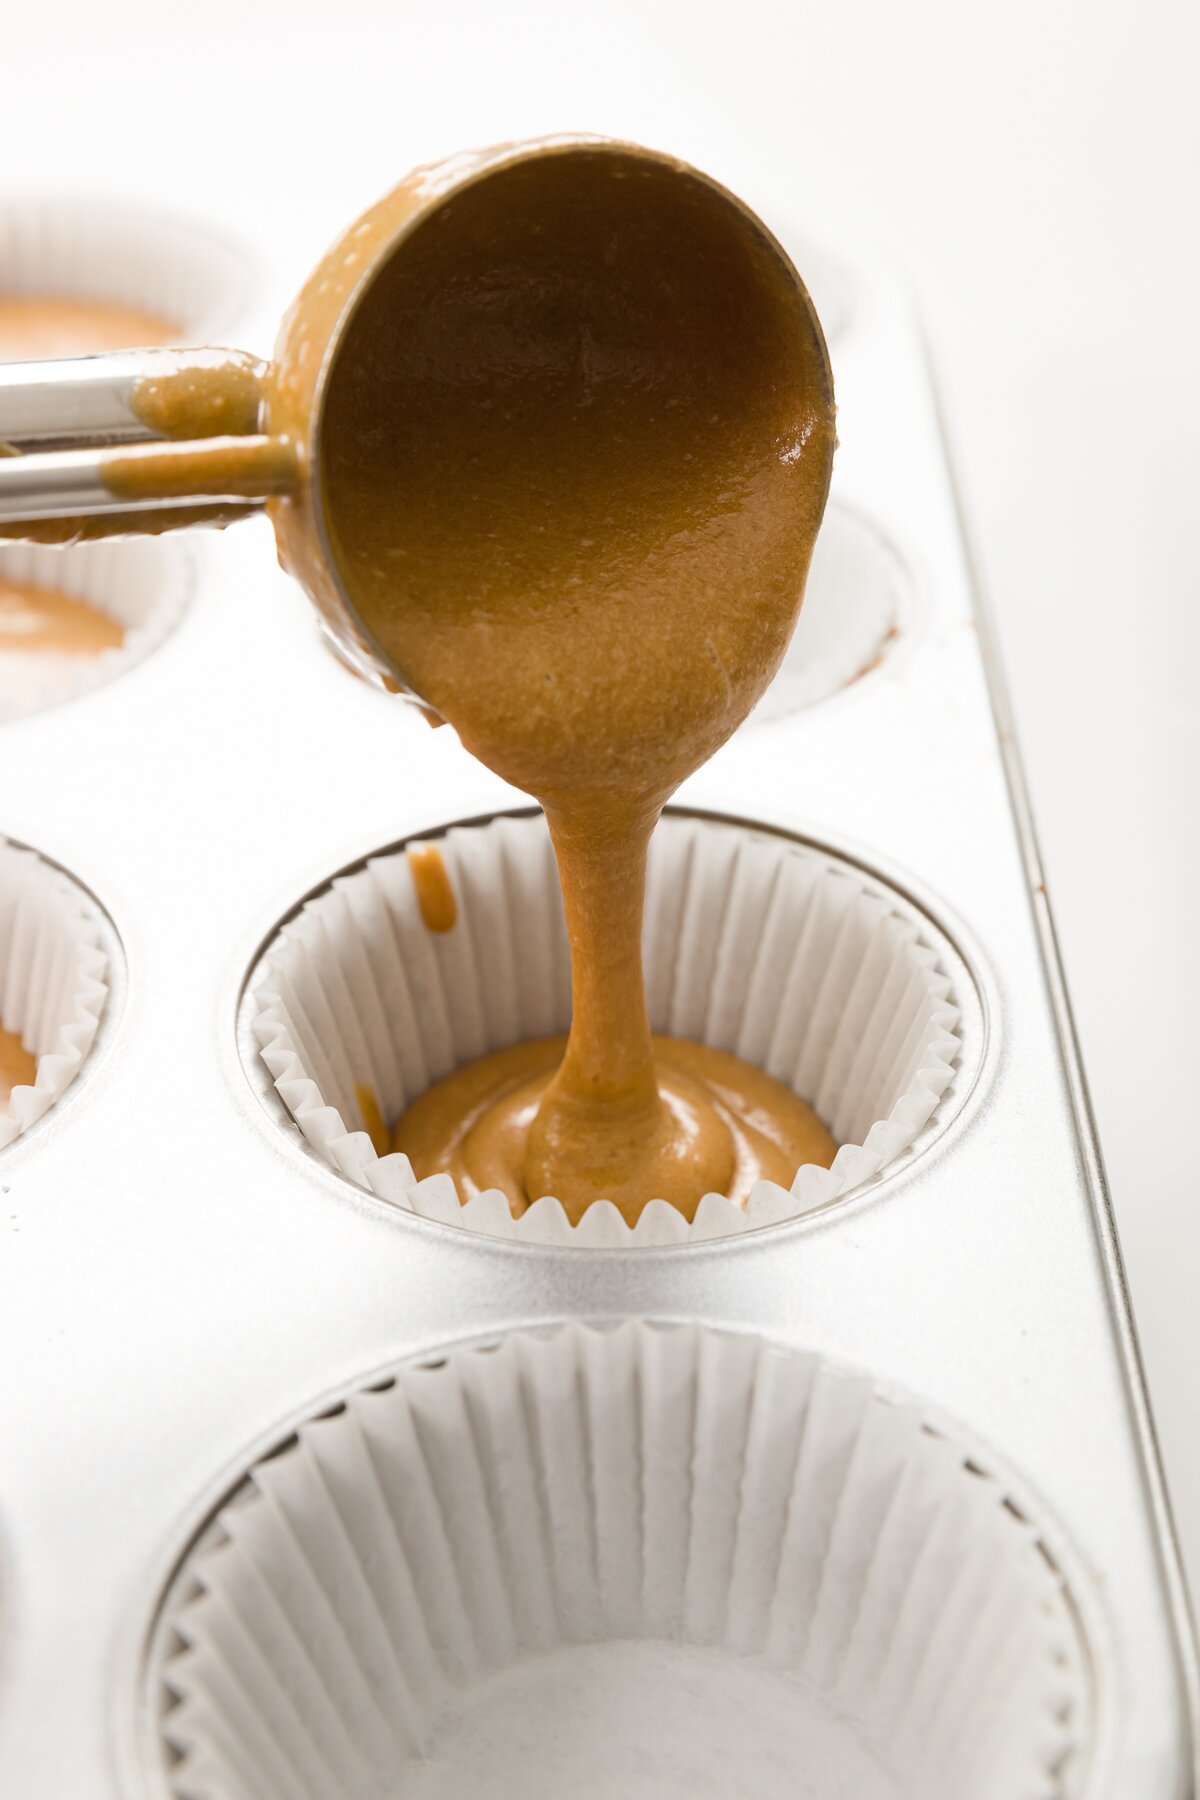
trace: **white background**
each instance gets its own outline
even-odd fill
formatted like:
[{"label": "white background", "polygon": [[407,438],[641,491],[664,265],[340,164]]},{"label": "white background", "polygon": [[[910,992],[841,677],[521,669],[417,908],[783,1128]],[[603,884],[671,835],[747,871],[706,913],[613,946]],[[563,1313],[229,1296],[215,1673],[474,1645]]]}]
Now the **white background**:
[{"label": "white background", "polygon": [[717,174],[767,214],[843,243],[883,249],[906,273],[924,312],[997,617],[1185,1552],[1200,1576],[1200,1444],[1193,1399],[1199,1337],[1200,1203],[1191,1138],[1200,1082],[1195,1022],[1200,976],[1193,896],[1200,865],[1195,678],[1200,649],[1200,339],[1197,335],[1200,12],[1186,0],[1143,0],[1138,6],[1017,0],[987,9],[940,0],[702,4],[700,0],[414,5],[214,3],[197,10],[113,1],[107,5],[10,5],[4,21],[3,188],[56,187],[177,201],[267,249],[277,312],[330,237],[413,164],[465,146],[557,129],[591,129],[668,148]]}]

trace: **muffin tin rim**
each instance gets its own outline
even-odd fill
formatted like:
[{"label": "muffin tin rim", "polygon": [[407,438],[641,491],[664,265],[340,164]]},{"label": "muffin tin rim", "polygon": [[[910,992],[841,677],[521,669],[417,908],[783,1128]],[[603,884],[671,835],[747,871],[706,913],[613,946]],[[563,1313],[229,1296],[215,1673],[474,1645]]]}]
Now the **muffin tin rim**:
[{"label": "muffin tin rim", "polygon": [[697,1329],[719,1337],[754,1340],[776,1357],[811,1356],[836,1375],[868,1381],[878,1404],[909,1406],[920,1418],[920,1429],[961,1451],[963,1473],[992,1481],[1003,1493],[1002,1503],[1033,1531],[1030,1553],[1041,1555],[1060,1582],[1059,1591],[1077,1641],[1087,1715],[1077,1772],[1056,1800],[1090,1800],[1099,1795],[1110,1758],[1115,1641],[1102,1594],[1103,1577],[1092,1571],[1038,1488],[986,1440],[980,1438],[952,1412],[866,1365],[746,1323],[730,1323],[701,1312],[678,1317],[657,1313],[586,1311],[543,1318],[498,1321],[485,1329],[386,1356],[335,1381],[267,1426],[222,1465],[148,1561],[127,1610],[122,1652],[115,1660],[115,1700],[120,1709],[118,1755],[142,1800],[173,1800],[160,1721],[161,1645],[171,1628],[167,1605],[188,1564],[226,1506],[236,1503],[256,1467],[288,1449],[304,1427],[343,1411],[357,1395],[393,1385],[402,1372],[435,1368],[456,1354],[486,1354],[517,1334],[549,1340],[573,1326],[602,1335],[633,1323],[658,1331]]}]

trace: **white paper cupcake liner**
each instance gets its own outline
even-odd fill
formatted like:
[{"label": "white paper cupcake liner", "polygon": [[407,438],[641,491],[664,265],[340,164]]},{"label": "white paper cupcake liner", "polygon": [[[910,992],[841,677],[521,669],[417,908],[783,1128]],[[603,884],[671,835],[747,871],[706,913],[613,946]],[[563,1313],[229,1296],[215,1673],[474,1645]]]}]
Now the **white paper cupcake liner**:
[{"label": "white paper cupcake liner", "polygon": [[146,538],[108,541],[58,548],[19,544],[0,546],[0,583],[29,583],[61,590],[92,605],[124,627],[123,643],[92,655],[71,656],[40,653],[8,657],[0,636],[0,723],[22,718],[103,686],[145,659],[162,644],[182,619],[190,594],[193,566],[191,551],[179,541]]},{"label": "white paper cupcake liner", "polygon": [[912,584],[903,558],[874,524],[854,508],[831,501],[817,541],[798,623],[780,670],[742,729],[792,715],[832,697],[879,667],[910,620]]},{"label": "white paper cupcake liner", "polygon": [[236,325],[248,305],[251,289],[249,270],[241,254],[223,238],[188,220],[134,206],[69,196],[28,197],[0,201],[0,293],[40,293],[105,301],[152,313],[178,327],[177,343],[216,344]]},{"label": "white paper cupcake liner", "polygon": [[93,903],[65,874],[32,851],[0,841],[0,1026],[18,1035],[37,1061],[34,1085],[14,1087],[5,1110],[0,1110],[0,1146],[7,1145],[42,1117],[74,1079],[92,1045],[107,997],[107,959],[101,944],[101,928]]},{"label": "white paper cupcake liner", "polygon": [[826,339],[830,345],[841,339],[852,324],[855,310],[855,282],[850,270],[820,244],[815,243],[777,222],[774,227],[810,294]]},{"label": "white paper cupcake liner", "polygon": [[251,1028],[275,1087],[310,1146],[340,1173],[378,1196],[429,1218],[527,1242],[609,1246],[690,1242],[775,1223],[822,1208],[878,1176],[933,1130],[960,1058],[959,996],[949,971],[954,953],[923,915],[885,885],[837,857],[778,834],[667,812],[651,844],[643,946],[651,1028],[729,1050],[780,1080],[812,1105],[841,1146],[830,1170],[804,1165],[788,1191],[767,1181],[756,1185],[744,1211],[719,1195],[702,1198],[693,1225],[665,1201],[651,1201],[632,1230],[609,1202],[597,1202],[573,1228],[557,1199],[541,1199],[516,1221],[498,1191],[462,1204],[448,1175],[416,1181],[406,1156],[376,1154],[359,1104],[359,1086],[370,1088],[389,1126],[433,1082],[470,1060],[505,1045],[566,1031],[570,1021],[569,957],[553,852],[540,814],[453,828],[437,841],[457,898],[458,923],[444,935],[426,930],[404,852],[377,857],[309,902],[271,941],[251,979],[247,1002]]},{"label": "white paper cupcake liner", "polygon": [[182,1562],[152,1638],[149,1678],[163,1784],[180,1800],[431,1800],[652,1796],[660,1800],[1048,1800],[1076,1793],[1091,1724],[1088,1660],[1058,1565],[1005,1486],[929,1425],[918,1406],[889,1401],[870,1378],[834,1369],[815,1356],[694,1325],[660,1327],[632,1320],[610,1330],[574,1324],[408,1365],[320,1413],[250,1469]]}]

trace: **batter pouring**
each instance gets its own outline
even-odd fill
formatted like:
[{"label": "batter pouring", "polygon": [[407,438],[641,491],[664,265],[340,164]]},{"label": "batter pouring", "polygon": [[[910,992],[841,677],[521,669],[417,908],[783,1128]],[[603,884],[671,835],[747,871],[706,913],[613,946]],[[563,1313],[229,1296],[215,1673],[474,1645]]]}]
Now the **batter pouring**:
[{"label": "batter pouring", "polygon": [[394,1140],[422,1175],[451,1167],[465,1190],[499,1185],[518,1211],[543,1194],[558,1195],[574,1220],[597,1198],[610,1198],[630,1221],[656,1196],[690,1213],[706,1191],[743,1199],[759,1173],[789,1182],[801,1161],[830,1162],[837,1146],[819,1121],[780,1084],[719,1051],[650,1039],[639,948],[648,840],[667,798],[741,723],[777,669],[795,622],[831,475],[835,420],[827,353],[810,303],[782,255],[734,201],[671,163],[608,146],[515,165],[466,190],[425,218],[366,294],[340,348],[319,450],[332,550],[353,603],[378,645],[483,763],[542,802],[557,856],[572,957],[573,1018],[568,1040],[501,1053],[431,1089],[397,1125]]}]

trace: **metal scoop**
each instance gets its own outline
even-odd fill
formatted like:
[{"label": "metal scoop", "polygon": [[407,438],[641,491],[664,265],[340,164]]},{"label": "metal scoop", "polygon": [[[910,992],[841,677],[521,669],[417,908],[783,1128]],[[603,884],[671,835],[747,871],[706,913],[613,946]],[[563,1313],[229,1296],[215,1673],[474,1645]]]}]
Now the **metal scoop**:
[{"label": "metal scoop", "polygon": [[[322,433],[333,400],[348,393],[346,364],[375,353],[353,326],[380,275],[406,254],[421,256],[421,227],[438,227],[465,192],[513,178],[528,183],[582,183],[579,167],[604,158],[636,207],[639,178],[678,189],[680,215],[722,218],[733,265],[766,254],[785,270],[799,297],[793,340],[780,346],[781,361],[804,355],[829,376],[824,342],[807,294],[784,252],[752,213],[712,180],[666,156],[604,139],[572,136],[499,147],[418,170],[349,229],[319,265],[285,319],[270,365],[235,350],[149,350],[52,362],[0,365],[0,535],[63,543],[81,538],[160,531],[196,524],[227,524],[266,506],[273,519],[281,560],[311,596],[341,652],[360,672],[395,691],[414,691],[354,605],[338,559],[354,549],[351,523],[331,496],[322,456]],[[644,278],[635,267],[612,265],[596,269],[596,280],[633,290]],[[513,250],[536,270],[537,245],[527,242]]]}]

